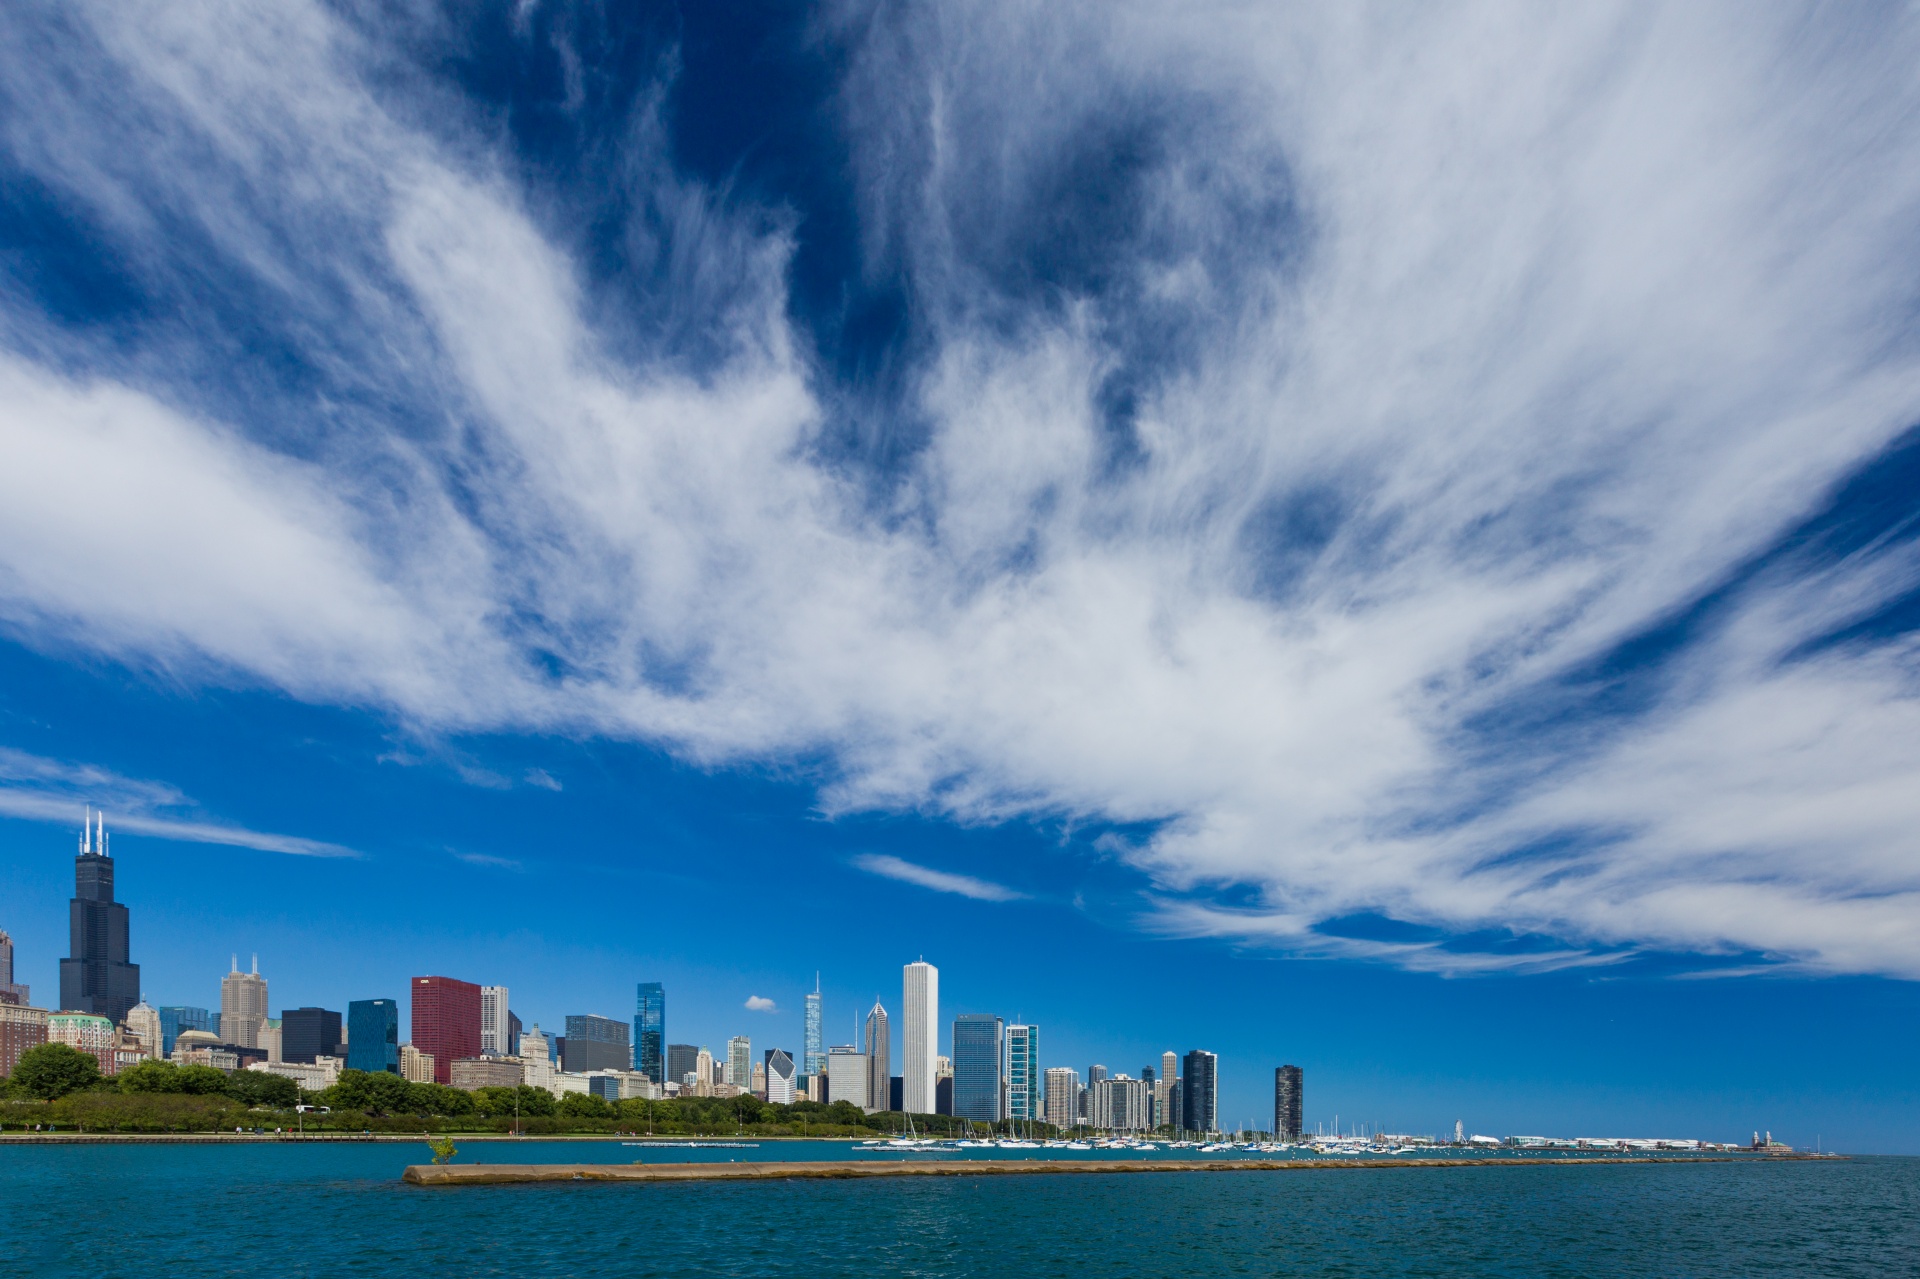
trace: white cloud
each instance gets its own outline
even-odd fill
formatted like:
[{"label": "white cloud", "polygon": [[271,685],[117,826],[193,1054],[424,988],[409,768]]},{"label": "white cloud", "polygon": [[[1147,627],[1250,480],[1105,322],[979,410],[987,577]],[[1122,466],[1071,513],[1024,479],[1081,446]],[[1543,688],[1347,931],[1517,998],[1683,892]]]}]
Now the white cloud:
[{"label": "white cloud", "polygon": [[883,877],[897,880],[933,890],[986,901],[1006,901],[1020,899],[1027,895],[1001,885],[971,876],[940,871],[920,866],[890,855],[864,854],[852,858],[852,864],[858,868]]},{"label": "white cloud", "polygon": [[[1920,206],[1920,30],[1911,14],[1587,7],[1577,10],[974,5],[893,30],[876,9],[845,94],[871,264],[909,277],[930,351],[903,416],[925,425],[926,445],[888,473],[841,454],[834,398],[786,325],[786,241],[672,175],[648,125],[623,159],[691,258],[675,266],[719,356],[627,347],[601,331],[579,269],[474,132],[368,89],[369,48],[321,7],[290,3],[204,14],[171,4],[76,6],[107,63],[27,28],[0,44],[0,80],[35,103],[8,116],[9,154],[95,219],[129,269],[201,280],[201,267],[270,299],[327,395],[286,394],[193,319],[130,355],[7,300],[0,347],[0,619],[24,640],[398,712],[426,732],[543,728],[649,738],[707,763],[823,751],[839,764],[828,807],[911,806],[977,822],[1035,813],[1154,826],[1122,854],[1152,881],[1149,925],[1450,971],[1612,961],[1634,947],[1765,954],[1815,968],[1920,975],[1915,871],[1903,835],[1920,816],[1920,688],[1908,647],[1803,648],[1920,582],[1900,539],[1751,572],[1751,561],[1920,414],[1920,363],[1909,336]],[[1339,941],[1319,926],[1365,912],[1448,932],[1507,930],[1566,940],[1532,955]],[[1589,673],[1599,656],[1737,581],[1656,677]],[[873,872],[988,899],[1009,889],[880,857]],[[1634,681],[1631,709],[1581,710],[1583,690]]]},{"label": "white cloud", "polygon": [[193,809],[191,799],[165,783],[127,778],[96,766],[47,759],[0,747],[0,813],[36,821],[70,822],[76,834],[81,830],[84,811],[90,807],[104,812],[110,837],[115,830],[187,842],[218,844],[300,856],[359,857],[355,850],[332,843],[260,831],[192,818],[181,811]]},{"label": "white cloud", "polygon": [[773,1013],[778,1011],[774,1000],[756,995],[750,995],[743,1005],[749,1011]]}]

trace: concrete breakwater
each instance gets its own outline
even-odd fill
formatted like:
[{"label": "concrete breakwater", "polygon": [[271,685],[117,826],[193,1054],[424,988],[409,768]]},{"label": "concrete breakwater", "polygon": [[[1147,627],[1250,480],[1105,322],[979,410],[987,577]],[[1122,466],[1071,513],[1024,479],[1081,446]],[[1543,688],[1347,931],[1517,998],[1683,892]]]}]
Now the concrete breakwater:
[{"label": "concrete breakwater", "polygon": [[1561,1157],[1439,1158],[1380,1160],[1033,1160],[926,1162],[901,1160],[867,1163],[831,1162],[728,1162],[616,1165],[600,1164],[519,1164],[417,1165],[406,1167],[402,1180],[422,1187],[529,1183],[826,1180],[924,1176],[942,1177],[1191,1172],[1218,1173],[1346,1169],[1369,1170],[1440,1168],[1732,1162],[1726,1157],[1605,1156],[1601,1157]]}]

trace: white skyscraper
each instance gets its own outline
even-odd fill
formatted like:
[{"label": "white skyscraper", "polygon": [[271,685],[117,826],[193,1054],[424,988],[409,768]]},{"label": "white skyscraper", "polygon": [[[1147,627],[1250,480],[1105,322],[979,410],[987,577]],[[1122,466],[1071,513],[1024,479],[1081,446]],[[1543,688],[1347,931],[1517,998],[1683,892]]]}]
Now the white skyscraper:
[{"label": "white skyscraper", "polygon": [[481,991],[481,1016],[480,1051],[482,1055],[508,1055],[511,1050],[511,1033],[509,1023],[508,988],[501,986],[482,986]]},{"label": "white skyscraper", "polygon": [[934,1114],[936,1103],[936,1061],[938,1045],[938,970],[923,959],[905,966],[903,972],[903,1054],[901,1069],[904,1109],[911,1113]]}]

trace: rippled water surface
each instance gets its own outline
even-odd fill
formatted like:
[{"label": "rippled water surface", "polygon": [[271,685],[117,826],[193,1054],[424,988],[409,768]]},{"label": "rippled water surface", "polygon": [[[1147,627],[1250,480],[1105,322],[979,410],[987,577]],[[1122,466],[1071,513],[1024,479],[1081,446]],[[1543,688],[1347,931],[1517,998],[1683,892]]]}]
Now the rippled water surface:
[{"label": "rippled water surface", "polygon": [[[573,1184],[422,1189],[398,1181],[405,1164],[426,1161],[425,1146],[360,1144],[321,1146],[0,1146],[0,1201],[7,1205],[0,1274],[91,1277],[168,1272],[198,1276],[501,1275],[1111,1276],[1239,1275],[1872,1276],[1920,1274],[1920,1159],[1865,1158],[1849,1161],[1319,1171],[711,1184]],[[464,1146],[459,1162],[611,1162],[674,1157],[674,1153],[597,1143],[529,1142]],[[825,1146],[684,1152],[703,1158],[823,1157]]]}]

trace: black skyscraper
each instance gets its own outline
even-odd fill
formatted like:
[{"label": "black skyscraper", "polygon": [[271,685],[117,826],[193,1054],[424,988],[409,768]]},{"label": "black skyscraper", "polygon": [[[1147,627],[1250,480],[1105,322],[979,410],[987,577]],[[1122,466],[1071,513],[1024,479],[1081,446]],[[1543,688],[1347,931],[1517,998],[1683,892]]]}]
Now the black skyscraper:
[{"label": "black skyscraper", "polygon": [[1274,1126],[1273,1131],[1277,1140],[1293,1142],[1301,1139],[1303,1124],[1303,1072],[1299,1066],[1283,1065],[1275,1070]]},{"label": "black skyscraper", "polygon": [[140,998],[139,968],[129,962],[129,917],[127,907],[114,901],[114,863],[107,854],[103,817],[97,827],[90,821],[76,860],[76,895],[70,902],[70,956],[60,962],[60,1008],[109,1017],[118,1025]]},{"label": "black skyscraper", "polygon": [[312,1064],[319,1055],[343,1056],[339,1044],[342,1018],[340,1013],[315,1006],[283,1011],[281,1019],[282,1061]]},{"label": "black skyscraper", "polygon": [[1210,1052],[1195,1049],[1183,1058],[1182,1100],[1184,1114],[1181,1125],[1186,1130],[1197,1133],[1205,1133],[1217,1130],[1217,1056]]}]

